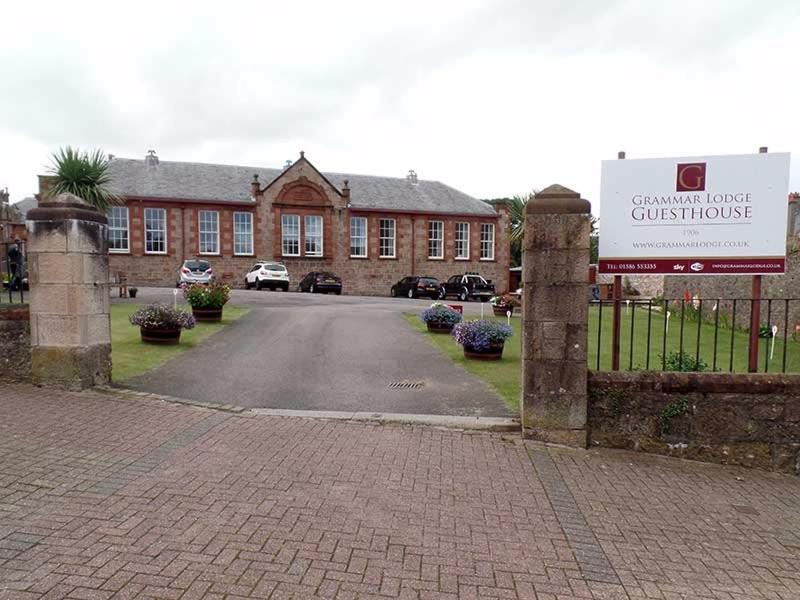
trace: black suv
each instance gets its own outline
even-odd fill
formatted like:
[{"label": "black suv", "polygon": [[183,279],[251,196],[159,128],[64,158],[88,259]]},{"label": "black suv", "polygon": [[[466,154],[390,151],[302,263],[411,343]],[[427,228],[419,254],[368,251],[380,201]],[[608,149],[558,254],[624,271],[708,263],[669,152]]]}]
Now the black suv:
[{"label": "black suv", "polygon": [[477,273],[466,273],[463,275],[456,275],[449,278],[442,286],[440,298],[443,299],[449,296],[455,296],[461,301],[466,301],[473,298],[483,301],[487,301],[493,296],[495,296],[495,287],[490,280],[486,280]]},{"label": "black suv", "polygon": [[433,299],[440,299],[441,287],[437,278],[432,277],[420,276],[410,276],[402,279],[396,283],[391,288],[390,293],[392,297],[405,296],[409,298],[416,298],[420,296],[427,296]]}]

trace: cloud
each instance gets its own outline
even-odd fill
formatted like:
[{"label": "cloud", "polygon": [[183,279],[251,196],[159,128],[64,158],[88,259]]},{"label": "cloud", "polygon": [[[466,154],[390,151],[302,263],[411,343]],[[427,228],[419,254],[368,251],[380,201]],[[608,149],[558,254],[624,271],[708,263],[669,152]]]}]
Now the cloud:
[{"label": "cloud", "polygon": [[35,177],[51,151],[63,144],[102,148],[121,156],[140,156],[153,147],[166,159],[278,166],[303,148],[321,169],[402,175],[409,167],[479,196],[509,195],[558,181],[595,197],[599,184],[599,163],[624,147],[632,156],[748,152],[766,143],[776,150],[792,151],[800,138],[794,115],[798,83],[789,78],[797,52],[793,36],[800,21],[796,1],[762,3],[739,1],[645,3],[628,0],[557,2],[465,0],[461,2],[381,2],[227,3],[83,2],[77,5],[28,3],[7,7],[0,47],[0,79],[8,93],[0,95],[0,137],[9,143],[0,144],[0,185],[10,185],[13,197],[20,198],[35,191]]}]

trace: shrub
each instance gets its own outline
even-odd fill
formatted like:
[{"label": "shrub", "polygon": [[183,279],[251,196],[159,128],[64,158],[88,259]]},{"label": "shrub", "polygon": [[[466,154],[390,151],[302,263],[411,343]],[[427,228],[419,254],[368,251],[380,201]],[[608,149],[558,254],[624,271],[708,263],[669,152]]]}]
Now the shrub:
[{"label": "shrub", "polygon": [[184,297],[190,306],[200,309],[207,308],[211,309],[223,307],[230,300],[230,287],[224,283],[213,281],[207,285],[195,284],[182,286]]},{"label": "shrub", "polygon": [[421,320],[426,323],[431,322],[436,323],[440,323],[448,325],[454,325],[462,321],[462,315],[456,311],[440,303],[436,303],[429,308],[423,311],[420,316]]},{"label": "shrub", "polygon": [[684,352],[673,351],[669,353],[664,361],[666,371],[697,372],[707,371],[709,365],[700,357],[696,357]]},{"label": "shrub", "polygon": [[129,318],[131,324],[140,326],[146,329],[192,329],[195,325],[195,320],[192,315],[164,304],[155,303],[140,308],[133,313]]},{"label": "shrub", "polygon": [[502,295],[496,296],[490,299],[490,301],[493,306],[514,307],[519,307],[520,303],[518,299],[512,294],[507,293]]},{"label": "shrub", "polygon": [[494,345],[502,343],[513,335],[513,331],[511,327],[505,324],[492,320],[475,320],[471,321],[458,323],[454,328],[452,334],[456,341],[463,346],[469,347],[478,350],[486,350]]}]

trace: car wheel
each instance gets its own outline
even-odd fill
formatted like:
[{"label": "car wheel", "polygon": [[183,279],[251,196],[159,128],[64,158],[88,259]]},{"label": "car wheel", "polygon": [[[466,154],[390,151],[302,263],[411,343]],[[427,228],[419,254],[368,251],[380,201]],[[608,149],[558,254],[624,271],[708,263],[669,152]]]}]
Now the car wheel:
[{"label": "car wheel", "polygon": [[312,293],[312,294],[316,292],[315,286],[313,283],[310,287],[310,293]]},{"label": "car wheel", "polygon": [[415,298],[415,294],[413,289],[409,289],[408,294],[408,298],[411,299]]},{"label": "car wheel", "polygon": [[392,287],[390,291],[390,294],[392,298],[397,297],[397,293],[396,288]]},{"label": "car wheel", "polygon": [[458,295],[458,299],[463,302],[466,302],[468,299],[468,290],[464,287],[461,292]]},{"label": "car wheel", "polygon": [[247,291],[248,290],[251,288],[251,285],[247,279],[245,277],[244,283],[244,287]]},{"label": "car wheel", "polygon": [[446,290],[443,288],[439,289],[438,298],[440,300],[442,300],[446,299]]},{"label": "car wheel", "polygon": [[257,290],[259,290],[259,291],[263,289],[263,287],[262,283],[260,279],[256,278],[255,285]]},{"label": "car wheel", "polygon": [[338,290],[336,291],[335,292],[336,295],[341,295],[342,291],[341,293],[341,290]]}]

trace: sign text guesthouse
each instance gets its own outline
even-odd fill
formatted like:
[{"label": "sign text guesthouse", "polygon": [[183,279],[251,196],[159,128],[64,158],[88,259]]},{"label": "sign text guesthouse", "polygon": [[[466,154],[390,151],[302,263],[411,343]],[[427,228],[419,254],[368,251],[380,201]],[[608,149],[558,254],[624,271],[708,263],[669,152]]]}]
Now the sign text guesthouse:
[{"label": "sign text guesthouse", "polygon": [[643,273],[679,274],[772,274],[785,272],[785,238],[789,173],[789,154],[765,154],[603,161],[601,188],[602,223],[599,266],[600,272],[618,274]]}]

